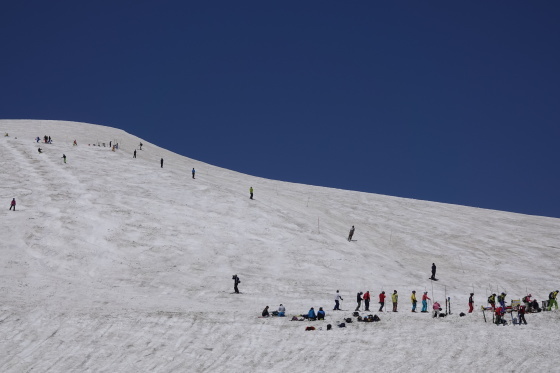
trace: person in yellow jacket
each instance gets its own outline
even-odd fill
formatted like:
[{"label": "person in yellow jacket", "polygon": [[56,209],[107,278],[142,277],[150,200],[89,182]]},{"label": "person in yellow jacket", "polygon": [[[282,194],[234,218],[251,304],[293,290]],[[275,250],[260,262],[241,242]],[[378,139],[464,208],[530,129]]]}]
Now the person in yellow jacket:
[{"label": "person in yellow jacket", "polygon": [[397,309],[398,299],[398,295],[396,290],[395,289],[393,294],[392,294],[393,312],[398,312]]},{"label": "person in yellow jacket", "polygon": [[253,188],[251,185],[249,192],[250,190],[250,199],[253,199]]},{"label": "person in yellow jacket", "polygon": [[556,310],[558,310],[558,304],[556,298],[559,292],[558,290],[554,291],[549,294],[548,308],[548,312],[552,310],[552,306],[554,305]]},{"label": "person in yellow jacket", "polygon": [[411,297],[412,307],[412,311],[410,312],[416,312],[417,301],[416,296],[416,291],[412,291]]}]

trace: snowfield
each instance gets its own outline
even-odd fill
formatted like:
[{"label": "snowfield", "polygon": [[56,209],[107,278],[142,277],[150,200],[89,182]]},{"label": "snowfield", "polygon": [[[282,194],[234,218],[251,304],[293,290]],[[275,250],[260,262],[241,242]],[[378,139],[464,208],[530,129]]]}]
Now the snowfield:
[{"label": "snowfield", "polygon": [[[481,309],[490,293],[506,291],[508,303],[530,293],[540,301],[559,286],[560,220],[269,180],[234,172],[169,152],[121,130],[97,125],[60,121],[0,120],[0,136],[2,227],[0,234],[0,372],[430,372],[514,371],[560,371],[560,311],[527,314],[528,326],[497,326],[484,321]],[[410,294],[415,289],[419,300],[424,291],[444,305],[446,295],[451,298],[452,315],[434,320],[429,314],[411,313]],[[381,316],[378,323],[353,323],[342,329],[335,326],[356,309],[356,292],[370,290],[372,297],[371,313]],[[390,292],[399,291],[399,312],[378,312],[377,296],[383,289],[389,297],[385,308],[391,309]],[[291,316],[306,313],[310,307],[325,307],[326,321],[290,322]],[[287,307],[287,318],[258,318],[266,304],[274,311],[281,302]],[[468,310],[467,299],[474,288],[476,312],[458,317]],[[342,311],[332,312],[336,289],[343,295]],[[239,274],[241,294],[233,294],[232,274]],[[436,262],[438,282],[429,281],[431,262]],[[36,143],[35,137],[51,136],[53,144]],[[352,243],[346,240],[351,225],[357,227]],[[141,141],[144,145],[134,160],[131,155]],[[17,202],[16,212],[7,210],[13,197]],[[110,141],[120,145],[114,153],[108,146]],[[256,199],[248,199],[251,185]],[[310,324],[318,330],[304,331]],[[197,179],[190,176],[194,166]]]}]

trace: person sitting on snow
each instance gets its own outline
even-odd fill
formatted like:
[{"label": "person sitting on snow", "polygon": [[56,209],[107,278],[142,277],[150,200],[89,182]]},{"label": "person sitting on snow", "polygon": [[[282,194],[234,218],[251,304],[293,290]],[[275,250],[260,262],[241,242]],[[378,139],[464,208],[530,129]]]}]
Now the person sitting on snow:
[{"label": "person sitting on snow", "polygon": [[317,319],[320,320],[324,320],[325,316],[325,312],[321,306],[319,310],[317,313]]},{"label": "person sitting on snow", "polygon": [[267,317],[271,316],[269,314],[268,308],[269,310],[269,306],[266,306],[264,310],[262,312],[262,317]]},{"label": "person sitting on snow", "polygon": [[284,304],[280,304],[279,308],[278,309],[278,316],[283,317],[285,316],[285,310],[286,310],[284,306],[282,305]]},{"label": "person sitting on snow", "polygon": [[308,315],[307,315],[309,320],[311,321],[315,321],[316,319],[316,315],[313,307],[312,306],[308,313]]}]

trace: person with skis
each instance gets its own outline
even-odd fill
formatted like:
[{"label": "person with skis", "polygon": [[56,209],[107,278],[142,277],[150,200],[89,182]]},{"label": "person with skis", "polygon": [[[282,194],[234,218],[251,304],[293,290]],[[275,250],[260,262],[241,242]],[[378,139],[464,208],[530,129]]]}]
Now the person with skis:
[{"label": "person with skis", "polygon": [[349,243],[352,239],[355,229],[355,228],[353,225],[349,233],[348,239]]},{"label": "person with skis", "polygon": [[496,307],[495,308],[496,298],[496,294],[494,293],[488,297],[488,302],[491,306],[494,311]]},{"label": "person with skis", "polygon": [[411,296],[412,308],[411,312],[412,312],[416,313],[417,301],[416,296],[416,292],[417,291],[413,290]]},{"label": "person with skis", "polygon": [[62,157],[64,161],[64,163],[66,163],[66,157],[64,153]]},{"label": "person with skis", "polygon": [[525,318],[526,308],[526,306],[522,305],[518,307],[518,322],[520,326],[522,322],[526,325],[527,325],[527,322]]},{"label": "person with skis", "polygon": [[266,306],[264,310],[262,312],[262,317],[267,317],[271,316],[269,314],[268,308],[269,310],[269,306]]},{"label": "person with skis", "polygon": [[192,171],[192,179],[195,179],[195,168],[193,168]]},{"label": "person with skis", "polygon": [[557,296],[559,292],[558,290],[554,291],[549,294],[548,308],[548,311],[551,311],[553,305],[555,306],[555,310],[558,310]]},{"label": "person with skis", "polygon": [[313,307],[311,307],[307,315],[308,320],[313,321],[317,320],[315,319],[317,318]]},{"label": "person with skis", "polygon": [[357,295],[357,306],[355,310],[355,311],[359,311],[361,306],[362,296],[363,293],[362,292],[358,292]]},{"label": "person with skis", "polygon": [[238,294],[240,293],[238,289],[238,285],[240,282],[240,280],[237,274],[234,274],[232,278],[234,281],[234,292]]},{"label": "person with skis", "polygon": [[250,194],[250,199],[253,199],[253,187],[251,186],[249,190]]},{"label": "person with skis", "polygon": [[339,290],[337,290],[335,296],[335,305],[333,310],[340,310],[340,301],[343,301],[343,299],[340,295]]},{"label": "person with skis", "polygon": [[133,153],[133,158],[136,158],[137,153],[136,148]]},{"label": "person with skis", "polygon": [[160,163],[161,164],[161,168],[163,168],[163,164],[164,162],[163,158],[161,158]]},{"label": "person with skis", "polygon": [[506,309],[505,302],[505,298],[507,294],[504,292],[502,292],[499,296],[498,294],[498,298],[497,298],[500,305],[504,310]]},{"label": "person with skis", "polygon": [[472,313],[473,312],[474,302],[473,298],[474,294],[475,293],[470,293],[470,296],[468,302],[469,306],[469,310],[468,313]]},{"label": "person with skis", "polygon": [[429,292],[425,291],[422,297],[422,308],[421,312],[423,313],[427,313],[427,300],[432,300],[428,297],[427,293]]},{"label": "person with skis", "polygon": [[370,299],[370,295],[369,291],[365,291],[367,292],[363,295],[363,299],[365,304],[365,311],[370,311],[369,308]]},{"label": "person with skis", "polygon": [[325,312],[321,306],[319,310],[317,313],[317,319],[320,320],[324,320],[325,318],[325,314],[326,316]]},{"label": "person with skis", "polygon": [[13,198],[10,204],[10,206],[9,210],[12,210],[12,208],[14,212],[16,207],[16,202],[15,198]]},{"label": "person with skis", "polygon": [[379,312],[383,312],[384,304],[385,304],[385,300],[386,296],[384,291],[382,291],[379,295],[379,303],[380,305]]},{"label": "person with skis", "polygon": [[433,280],[437,280],[435,276],[436,276],[436,267],[435,263],[432,263],[431,272],[432,274],[430,279]]},{"label": "person with skis", "polygon": [[441,304],[440,306],[439,302],[435,301],[433,305],[433,317],[436,318],[438,317],[440,311],[442,311]]},{"label": "person with skis", "polygon": [[284,304],[280,304],[279,308],[278,309],[278,316],[280,317],[284,317],[285,315],[285,310],[286,312],[285,306],[282,305]]},{"label": "person with skis", "polygon": [[396,290],[394,290],[394,293],[392,295],[393,312],[399,312],[397,311],[398,299],[398,295]]}]

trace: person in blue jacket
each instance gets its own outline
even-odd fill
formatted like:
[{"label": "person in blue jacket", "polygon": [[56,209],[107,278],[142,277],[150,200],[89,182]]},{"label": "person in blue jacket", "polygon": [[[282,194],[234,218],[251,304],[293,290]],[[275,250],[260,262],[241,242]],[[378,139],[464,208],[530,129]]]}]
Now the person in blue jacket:
[{"label": "person in blue jacket", "polygon": [[311,320],[316,320],[316,315],[313,307],[312,306],[308,313],[308,319]]},{"label": "person in blue jacket", "polygon": [[320,320],[324,320],[325,316],[325,312],[321,306],[319,310],[317,313],[317,319]]}]

